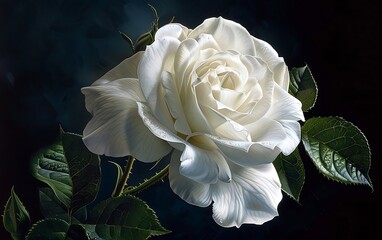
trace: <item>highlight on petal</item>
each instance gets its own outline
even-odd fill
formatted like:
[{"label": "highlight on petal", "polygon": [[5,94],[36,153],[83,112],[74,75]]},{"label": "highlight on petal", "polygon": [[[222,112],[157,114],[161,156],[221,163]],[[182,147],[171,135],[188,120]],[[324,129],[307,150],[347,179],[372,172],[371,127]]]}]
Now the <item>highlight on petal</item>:
[{"label": "highlight on petal", "polygon": [[302,105],[300,101],[294,97],[277,85],[275,85],[274,92],[274,98],[272,105],[266,115],[266,117],[273,119],[280,120],[305,121],[302,109]]},{"label": "highlight on petal", "polygon": [[251,125],[244,126],[252,133],[252,141],[243,141],[228,139],[208,134],[206,134],[218,147],[221,152],[231,161],[243,167],[254,167],[261,164],[270,163],[274,161],[281,151],[278,146],[286,137],[285,131],[282,125],[276,121],[268,119],[261,119]]},{"label": "highlight on petal", "polygon": [[230,182],[231,180],[231,173],[228,165],[223,155],[216,149],[211,150],[207,150],[194,146],[187,144],[185,149],[182,154],[180,159],[181,163],[179,168],[180,174],[193,180],[200,183],[209,184],[216,183],[220,179],[221,181]]},{"label": "highlight on petal", "polygon": [[274,74],[274,79],[277,84],[281,86],[284,90],[288,90],[289,86],[289,74],[288,69],[282,57],[279,57],[278,53],[275,50],[270,44],[260,39],[253,37],[252,37],[254,44],[256,48],[256,56],[260,57],[264,62],[266,62],[269,68]]},{"label": "highlight on petal", "polygon": [[169,180],[171,189],[181,198],[188,203],[194,205],[201,207],[206,207],[210,205],[212,201],[210,190],[210,185],[197,182],[186,177],[180,174],[179,170],[180,164],[180,159],[182,152],[176,150],[172,153],[169,171]]},{"label": "highlight on petal", "polygon": [[[154,136],[144,124],[142,120],[138,114],[136,102],[144,100],[137,79],[120,79],[101,85],[88,87],[81,89],[86,98],[86,105],[88,110],[93,116],[85,128],[83,135],[83,140],[88,149],[96,154],[117,157],[131,155],[144,162],[152,162],[157,160],[166,155],[171,151],[171,147],[164,141]],[[145,150],[147,145],[151,146],[150,151]]]},{"label": "highlight on petal", "polygon": [[188,123],[183,109],[182,104],[177,87],[172,76],[169,72],[165,71],[162,74],[162,86],[164,90],[164,97],[168,108],[171,114],[174,119],[174,127],[176,131],[181,133],[187,135],[191,134],[191,130]]},{"label": "highlight on petal", "polygon": [[126,59],[105,74],[92,84],[92,86],[95,86],[105,84],[111,81],[124,78],[136,78],[138,77],[137,72],[138,66],[143,56],[143,52],[137,52],[137,53],[130,57]]},{"label": "highlight on petal", "polygon": [[163,92],[161,85],[162,80],[161,79],[163,71],[170,71],[173,67],[175,54],[180,42],[174,38],[163,38],[156,41],[151,45],[147,47],[142,59],[138,68],[138,76],[142,91],[146,99],[147,104],[152,110],[155,116],[169,129],[173,129],[173,124],[171,115],[162,96]]},{"label": "highlight on petal", "polygon": [[[208,137],[213,140],[219,149],[226,157],[226,158],[234,163],[244,167],[254,167],[261,164],[270,163],[274,161],[281,151],[280,149],[275,146],[281,142],[277,141],[273,142],[269,140],[264,139],[263,141],[253,142],[243,141],[239,141],[227,139],[207,134],[204,135]],[[282,132],[285,135],[286,134]]]},{"label": "highlight on petal", "polygon": [[175,148],[181,151],[183,151],[186,143],[184,140],[179,137],[160,122],[156,119],[151,110],[146,104],[141,102],[137,102],[138,109],[138,113],[141,118],[142,119],[144,124],[155,136],[168,142]]},{"label": "highlight on petal", "polygon": [[159,28],[155,35],[155,40],[157,40],[168,37],[172,37],[182,41],[186,38],[190,30],[184,26],[180,24],[176,23],[171,23]]},{"label": "highlight on petal", "polygon": [[232,171],[232,180],[228,182],[219,181],[214,184],[206,184],[195,181],[182,175],[179,170],[181,167],[181,157],[182,153],[179,151],[174,151],[171,158],[169,173],[170,186],[174,192],[187,203],[201,207],[208,207],[213,200],[213,219],[220,225],[224,227],[239,227],[243,224],[247,223],[254,224],[261,224],[272,219],[278,215],[277,207],[282,198],[281,185],[276,171],[272,164],[266,164],[260,165],[255,168],[245,168],[229,163],[229,167]]},{"label": "highlight on petal", "polygon": [[233,50],[242,54],[247,55],[255,55],[255,50],[254,45],[248,43],[252,43],[252,38],[248,31],[241,25],[235,22],[220,17],[218,18],[210,18],[205,20],[202,24],[198,26],[192,31],[190,33],[188,37],[191,38],[198,38],[200,34],[208,34],[212,35],[220,47],[222,51]]},{"label": "highlight on petal", "polygon": [[185,101],[186,93],[188,93],[192,83],[191,74],[194,68],[195,63],[199,57],[199,53],[200,51],[198,43],[193,39],[187,39],[181,43],[177,51],[174,61],[174,72],[177,80],[176,84],[182,101]]},{"label": "highlight on petal", "polygon": [[232,171],[232,181],[229,183],[220,182],[210,186],[213,202],[213,217],[216,223],[224,227],[239,227],[243,224],[247,223],[252,224],[262,224],[272,219],[278,215],[277,207],[282,198],[281,185],[276,170],[272,164],[266,164],[257,166],[253,168],[246,168],[238,166],[234,164],[229,164]]}]

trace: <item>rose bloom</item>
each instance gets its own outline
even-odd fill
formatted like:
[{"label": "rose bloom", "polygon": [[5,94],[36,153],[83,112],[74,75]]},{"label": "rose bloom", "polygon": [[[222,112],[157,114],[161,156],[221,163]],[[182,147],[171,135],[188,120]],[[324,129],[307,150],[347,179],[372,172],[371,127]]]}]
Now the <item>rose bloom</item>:
[{"label": "rose bloom", "polygon": [[96,154],[117,157],[131,155],[143,162],[153,162],[171,153],[169,180],[171,188],[177,195],[190,204],[202,207],[206,207],[213,203],[213,219],[223,227],[240,226],[245,223],[262,224],[278,215],[277,207],[282,198],[281,185],[276,171],[272,163],[279,154],[290,155],[300,142],[300,127],[299,120],[304,120],[300,102],[288,93],[289,75],[285,62],[269,44],[250,35],[246,29],[239,24],[221,17],[207,19],[193,30],[179,24],[168,24],[158,30],[155,36],[155,41],[143,52],[139,52],[124,61],[103,76],[89,87],[83,87],[82,91],[86,98],[86,108],[93,116],[84,130],[83,139],[87,147]]}]

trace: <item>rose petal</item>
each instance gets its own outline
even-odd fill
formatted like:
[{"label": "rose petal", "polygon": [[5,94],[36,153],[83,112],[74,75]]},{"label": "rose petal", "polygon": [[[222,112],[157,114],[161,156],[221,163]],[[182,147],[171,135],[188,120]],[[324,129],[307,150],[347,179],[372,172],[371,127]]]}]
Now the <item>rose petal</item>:
[{"label": "rose petal", "polygon": [[301,107],[302,105],[300,101],[281,88],[280,86],[276,85],[275,84],[274,92],[274,96],[272,105],[266,115],[266,117],[277,120],[289,120],[298,121],[300,120],[305,121],[304,116]]},{"label": "rose petal", "polygon": [[276,146],[281,150],[283,154],[287,156],[293,152],[296,148],[300,142],[301,138],[301,127],[299,123],[295,121],[285,120],[280,120],[279,122],[284,128],[286,134],[286,138]]},{"label": "rose petal", "polygon": [[195,205],[201,207],[206,207],[210,205],[212,200],[211,195],[209,191],[210,185],[206,184],[199,183],[181,175],[179,172],[181,152],[176,150],[172,153],[169,171],[169,181],[171,189],[180,197],[185,201],[190,204]]},{"label": "rose petal", "polygon": [[172,130],[174,129],[172,119],[163,97],[163,90],[160,84],[163,71],[170,71],[173,65],[175,53],[179,45],[179,40],[172,38],[163,38],[156,41],[151,45],[147,47],[142,59],[138,68],[138,75],[142,91],[146,99],[147,104],[152,110],[155,116],[168,128]]},{"label": "rose petal", "polygon": [[171,23],[159,28],[155,35],[155,41],[168,37],[172,37],[182,41],[187,38],[188,33],[190,30],[186,27],[180,24],[176,23]]},{"label": "rose petal", "polygon": [[207,150],[194,146],[187,144],[185,149],[180,158],[181,164],[179,170],[180,174],[193,180],[200,183],[207,184],[216,183],[220,179],[228,183],[231,179],[231,173],[227,163],[223,155],[216,150]]},{"label": "rose petal", "polygon": [[[139,87],[139,83],[137,79],[119,79],[103,85],[87,87],[82,89],[83,95],[85,93],[87,109],[92,113],[93,117],[84,129],[83,140],[88,149],[93,152],[100,155],[104,154],[108,156],[119,157],[131,155],[144,162],[153,162],[168,154],[171,148],[166,142],[156,137],[146,128],[138,114],[137,109],[136,101],[142,101],[144,98]],[[145,149],[147,145],[152,146],[149,152]]]},{"label": "rose petal", "polygon": [[189,38],[193,38],[197,39],[201,34],[208,34],[212,35],[220,47],[222,51],[233,50],[242,54],[249,55],[255,55],[255,50],[251,36],[245,28],[241,25],[235,22],[220,17],[218,18],[211,18],[207,19],[200,25],[190,32]]},{"label": "rose petal", "polygon": [[257,120],[263,117],[268,111],[272,105],[273,97],[273,93],[275,85],[276,85],[274,81],[261,80],[259,83],[262,89],[262,97],[256,104],[256,105],[250,114],[256,120]]},{"label": "rose petal", "polygon": [[191,87],[192,81],[191,76],[195,63],[198,58],[200,52],[198,43],[193,39],[187,39],[180,44],[175,57],[174,64],[174,71],[177,81],[177,85],[182,101],[185,101],[186,94],[187,94]]},{"label": "rose petal", "polygon": [[213,128],[218,135],[225,138],[233,140],[246,141],[251,141],[251,137],[247,129],[243,126],[230,119],[229,119],[217,111],[210,107],[206,106],[200,106],[203,111],[206,117],[209,121],[209,125]]},{"label": "rose petal", "polygon": [[214,49],[220,52],[221,52],[221,50],[218,44],[215,40],[213,36],[210,34],[201,33],[196,39],[199,45],[199,47],[201,50],[210,49]]},{"label": "rose petal", "polygon": [[175,120],[174,127],[176,131],[186,135],[192,134],[188,123],[185,116],[182,105],[179,95],[179,93],[176,86],[172,76],[169,72],[165,71],[162,74],[162,85],[165,92],[164,96],[167,104],[167,106],[172,116]]},{"label": "rose petal", "polygon": [[[277,145],[286,138],[286,135],[284,129],[281,124],[275,121],[269,121],[266,126],[264,119],[264,124],[260,123],[258,127],[263,132],[259,132],[260,135],[252,134],[253,142],[243,141],[237,141],[206,134],[206,136],[213,140],[220,150],[228,159],[237,164],[244,167],[252,167],[256,166],[260,164],[270,163],[274,161],[281,151],[281,150],[277,148]],[[254,126],[248,126],[248,130],[253,131],[256,129]]]},{"label": "rose petal", "polygon": [[199,183],[181,175],[179,172],[180,163],[179,159],[181,154],[179,151],[174,151],[171,160],[169,174],[170,185],[172,189],[177,195],[190,204],[202,207],[207,207],[213,201],[213,219],[220,225],[224,227],[240,226],[246,223],[261,224],[272,219],[278,215],[277,207],[282,198],[281,185],[277,173],[272,164],[261,165],[254,168],[243,168],[233,164],[229,166],[233,169],[232,181],[228,183],[219,181],[215,184],[205,184]]},{"label": "rose petal", "polygon": [[274,79],[277,84],[281,86],[284,90],[288,90],[289,86],[289,74],[288,69],[285,63],[283,58],[278,56],[278,54],[270,44],[262,40],[253,37],[253,41],[256,48],[256,56],[260,57],[264,62],[266,62],[269,68],[274,74]]},{"label": "rose petal", "polygon": [[111,81],[112,81],[123,78],[138,78],[137,73],[137,69],[140,62],[143,56],[143,52],[139,52],[128,58],[123,61],[118,65],[109,71],[92,84],[92,86],[95,86],[105,84]]},{"label": "rose petal", "polygon": [[137,102],[138,108],[138,113],[141,118],[142,119],[144,124],[155,136],[168,142],[175,148],[181,151],[185,150],[184,149],[184,145],[187,143],[171,131],[165,126],[156,119],[151,110],[146,104],[141,102]]},{"label": "rose petal", "polygon": [[218,224],[224,227],[230,227],[234,226],[239,227],[243,224],[247,223],[254,224],[262,224],[278,216],[277,207],[282,198],[281,185],[276,171],[272,164],[266,164],[258,166],[255,168],[245,168],[233,164],[229,165],[232,171],[232,182],[228,183],[219,182],[209,187],[212,194],[213,204],[213,218]]}]

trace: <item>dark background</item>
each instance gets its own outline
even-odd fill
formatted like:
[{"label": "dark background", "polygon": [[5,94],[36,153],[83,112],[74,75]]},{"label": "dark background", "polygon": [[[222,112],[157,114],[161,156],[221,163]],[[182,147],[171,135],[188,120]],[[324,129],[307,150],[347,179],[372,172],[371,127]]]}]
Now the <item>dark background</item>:
[{"label": "dark background", "polygon": [[[79,89],[90,84],[109,69],[131,54],[129,47],[120,37],[118,31],[122,31],[135,38],[141,33],[149,29],[152,16],[147,3],[154,5],[158,10],[161,24],[167,23],[174,15],[177,21],[192,29],[210,16],[221,16],[239,22],[253,35],[270,43],[284,59],[290,68],[308,63],[319,85],[319,96],[315,108],[305,115],[307,119],[313,116],[341,116],[357,125],[368,138],[372,153],[372,164],[370,175],[374,185],[374,193],[367,186],[349,186],[330,181],[318,173],[309,159],[303,158],[306,171],[306,180],[299,204],[285,196],[279,206],[279,217],[261,226],[251,225],[227,229],[219,227],[212,219],[211,207],[201,208],[190,206],[172,193],[167,181],[154,187],[140,195],[156,211],[161,223],[174,233],[157,239],[250,239],[378,239],[382,239],[381,202],[381,148],[380,144],[381,122],[378,115],[380,111],[382,54],[381,48],[382,12],[378,1],[304,1],[300,0],[284,1],[267,0],[245,1],[224,0],[216,1],[180,1],[170,0],[152,1],[52,0],[48,1],[36,0],[0,0],[0,207],[4,206],[12,185],[30,212],[33,222],[41,218],[38,208],[37,182],[30,176],[29,163],[31,153],[52,142],[57,134],[59,123],[67,131],[80,133],[90,118],[84,107],[84,98]],[[103,190],[98,197],[106,197],[114,180],[114,168],[103,161]],[[141,178],[140,174],[150,167],[139,163],[133,172],[133,182]],[[0,226],[1,239],[11,239]]]}]

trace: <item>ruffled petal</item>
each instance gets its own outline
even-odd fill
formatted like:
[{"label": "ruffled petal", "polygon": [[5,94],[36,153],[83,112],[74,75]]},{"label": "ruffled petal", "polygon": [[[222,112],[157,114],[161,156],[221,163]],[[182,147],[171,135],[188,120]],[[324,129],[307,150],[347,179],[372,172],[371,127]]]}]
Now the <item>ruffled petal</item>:
[{"label": "ruffled petal", "polygon": [[164,140],[172,144],[173,147],[181,151],[185,150],[184,149],[184,145],[187,143],[184,140],[179,137],[156,119],[151,110],[146,104],[141,102],[137,102],[138,108],[138,113],[141,118],[142,119],[144,124],[153,134],[159,138]]},{"label": "ruffled petal", "polygon": [[138,66],[143,56],[143,51],[137,53],[121,62],[121,63],[109,71],[92,84],[92,86],[95,86],[105,84],[111,81],[112,81],[123,78],[138,78],[137,72]]},{"label": "ruffled petal", "polygon": [[212,150],[205,150],[195,146],[190,143],[185,141],[170,131],[155,118],[148,107],[142,103],[138,103],[138,112],[144,123],[151,132],[156,136],[170,143],[175,148],[183,153],[180,159],[181,163],[181,166],[179,170],[181,174],[195,181],[203,183],[207,183],[216,182],[218,178],[222,181],[229,181],[231,177],[229,168],[223,156],[216,149]]},{"label": "ruffled petal", "polygon": [[159,28],[155,35],[155,39],[156,41],[167,37],[172,37],[182,41],[186,38],[190,30],[186,27],[180,24],[176,23],[171,23]]},{"label": "ruffled petal", "polygon": [[256,48],[256,56],[260,57],[264,62],[266,62],[269,68],[274,74],[274,78],[275,82],[279,85],[285,90],[287,91],[289,87],[289,79],[290,81],[288,69],[282,57],[279,57],[278,53],[275,50],[270,44],[262,40],[253,37],[253,41]]},{"label": "ruffled petal", "polygon": [[191,134],[191,130],[187,121],[185,115],[179,95],[179,93],[173,78],[171,74],[169,72],[165,71],[162,74],[162,85],[165,93],[164,95],[167,105],[168,108],[172,116],[175,120],[174,127],[176,131],[181,133],[187,135]]},{"label": "ruffled petal", "polygon": [[180,44],[175,57],[174,64],[174,72],[177,80],[176,84],[179,91],[179,95],[181,96],[182,101],[185,101],[189,90],[190,90],[192,82],[191,74],[194,68],[195,63],[198,59],[200,50],[197,42],[193,39],[187,39]]},{"label": "ruffled petal", "polygon": [[174,192],[176,194],[185,201],[190,204],[195,205],[201,207],[206,207],[210,205],[212,200],[210,189],[210,184],[203,184],[190,179],[180,174],[179,170],[180,164],[180,159],[182,152],[176,150],[172,153],[169,171],[169,178],[170,186]]},{"label": "ruffled petal", "polygon": [[235,51],[245,55],[255,55],[255,48],[253,43],[252,38],[248,31],[241,25],[235,22],[220,17],[218,18],[210,18],[205,20],[201,25],[197,26],[194,30],[189,33],[189,38],[193,38],[197,39],[201,34],[209,34],[213,36],[222,51],[234,50]]},{"label": "ruffled petal", "polygon": [[294,97],[277,85],[275,85],[274,92],[274,96],[272,105],[266,115],[266,117],[277,120],[290,120],[297,121],[301,120],[303,121],[305,120],[302,109],[302,105],[300,101]]},{"label": "ruffled petal", "polygon": [[285,120],[278,121],[283,127],[286,134],[286,138],[277,145],[278,148],[281,149],[282,153],[287,156],[293,152],[296,148],[300,142],[301,138],[301,127],[299,123],[295,121]]},{"label": "ruffled petal", "polygon": [[284,130],[279,123],[277,127],[271,131],[274,133],[278,130],[281,131],[282,136],[272,139],[272,134],[263,136],[263,138],[257,138],[258,142],[238,141],[232,140],[219,137],[207,134],[204,134],[215,142],[221,152],[231,161],[241,166],[246,167],[254,167],[260,164],[270,163],[274,161],[281,151],[277,146],[277,144],[280,144],[280,138],[285,139],[285,134]]},{"label": "ruffled petal", "polygon": [[231,173],[227,163],[223,155],[219,151],[215,149],[211,150],[207,150],[194,146],[187,144],[185,149],[181,156],[180,160],[181,162],[179,170],[180,174],[193,180],[197,182],[205,184],[209,184],[216,183],[219,179],[225,182],[231,181]]},{"label": "ruffled petal", "polygon": [[[154,136],[144,124],[138,114],[136,102],[144,100],[137,79],[120,79],[101,85],[82,88],[82,91],[86,98],[86,104],[87,108],[93,117],[84,129],[83,140],[88,149],[96,154],[117,157],[131,155],[144,162],[153,162],[168,154],[172,148],[166,142]],[[145,149],[147,145],[151,146],[150,152]]]},{"label": "ruffled petal", "polygon": [[155,116],[169,129],[174,129],[172,119],[163,97],[163,90],[161,86],[161,82],[162,72],[172,70],[174,61],[175,54],[180,42],[174,38],[163,38],[156,41],[151,45],[147,47],[142,59],[138,68],[138,75],[142,91],[146,99],[147,104],[152,110]]},{"label": "ruffled petal", "polygon": [[232,182],[228,183],[220,182],[210,186],[211,190],[213,202],[213,218],[218,224],[224,227],[230,227],[234,226],[239,227],[243,224],[247,223],[252,224],[262,224],[278,216],[277,207],[282,198],[281,185],[276,170],[272,164],[266,164],[258,166],[255,168],[245,168],[233,164],[229,165],[232,171]]}]

